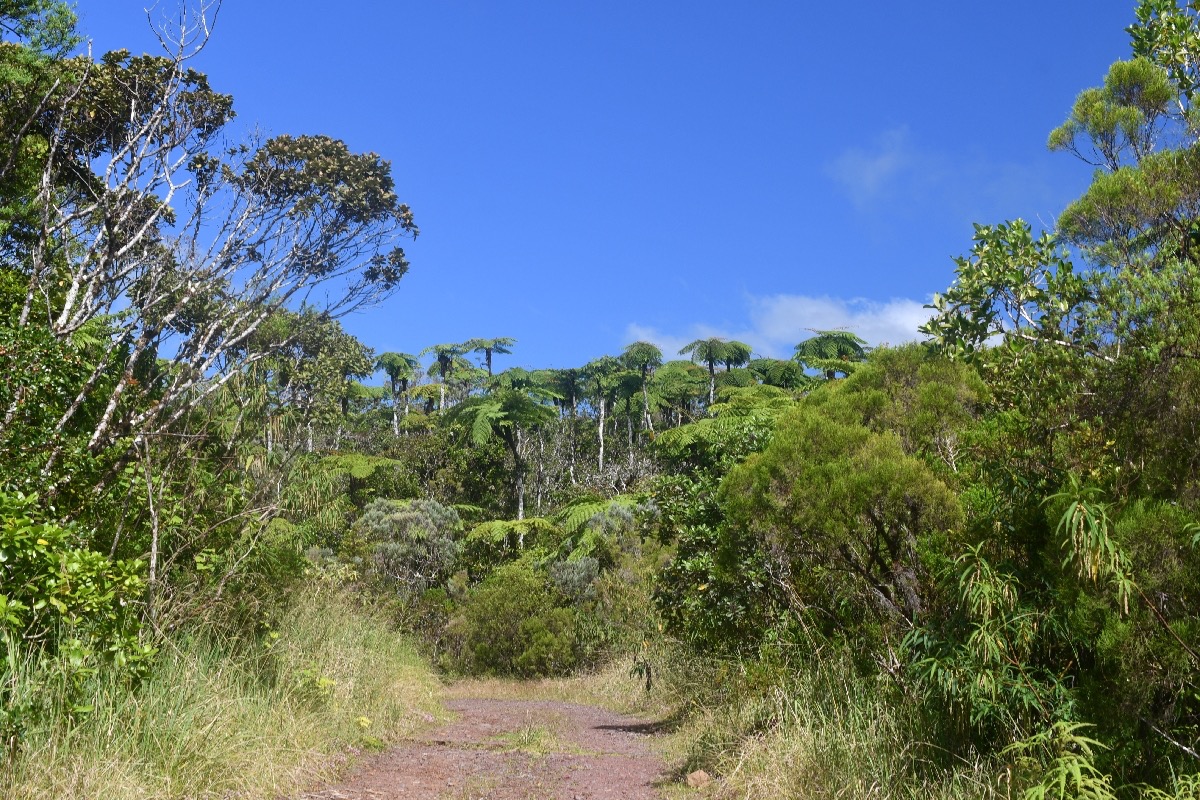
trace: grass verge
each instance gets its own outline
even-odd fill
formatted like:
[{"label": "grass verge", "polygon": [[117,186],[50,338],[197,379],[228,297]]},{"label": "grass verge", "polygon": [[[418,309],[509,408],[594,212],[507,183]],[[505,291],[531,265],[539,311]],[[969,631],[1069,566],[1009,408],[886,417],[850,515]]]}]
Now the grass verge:
[{"label": "grass verge", "polygon": [[[568,678],[527,681],[476,679],[456,682],[448,690],[458,697],[516,700],[554,700],[599,706],[661,723],[653,742],[674,771],[674,781],[662,786],[668,797],[760,798],[764,800],[837,797],[920,798],[1004,797],[1002,773],[996,764],[980,760],[947,765],[930,744],[921,742],[922,723],[917,709],[908,706],[880,679],[859,675],[845,657],[834,654],[764,676],[761,665],[700,658],[669,644],[655,657],[655,681],[647,692],[641,679],[630,676],[630,661],[626,658],[592,673]],[[719,778],[700,791],[687,788],[684,775],[700,768]]]},{"label": "grass verge", "polygon": [[[438,681],[410,643],[390,629],[383,618],[357,607],[332,587],[299,594],[295,606],[261,648],[183,636],[171,637],[164,645],[150,676],[136,690],[97,681],[92,692],[93,710],[73,726],[58,718],[29,727],[19,754],[0,770],[0,795],[10,800],[46,800],[221,797],[254,799],[283,797],[335,774],[356,751],[378,747],[433,720],[440,709]],[[21,676],[1,675],[0,679],[19,680]]]}]

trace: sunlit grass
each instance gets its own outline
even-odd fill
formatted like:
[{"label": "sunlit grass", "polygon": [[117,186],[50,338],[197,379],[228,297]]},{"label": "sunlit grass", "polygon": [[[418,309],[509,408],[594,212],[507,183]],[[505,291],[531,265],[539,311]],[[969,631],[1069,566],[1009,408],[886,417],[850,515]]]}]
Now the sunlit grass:
[{"label": "sunlit grass", "polygon": [[885,679],[858,675],[850,665],[835,657],[805,664],[782,676],[774,686],[746,691],[733,690],[719,702],[696,708],[672,736],[680,775],[701,767],[720,778],[710,791],[714,797],[778,799],[789,798],[932,798],[1001,797],[1000,765],[982,761],[934,765],[927,762],[932,748],[920,740],[921,729],[916,710],[902,703],[879,682]]},{"label": "sunlit grass", "polygon": [[0,778],[0,795],[9,800],[70,800],[74,798],[274,798],[311,785],[334,774],[354,752],[382,744],[434,719],[440,692],[435,678],[408,641],[394,634],[383,621],[357,609],[331,590],[307,594],[277,629],[268,654],[180,636],[167,642],[150,677],[133,693],[117,685],[96,685],[93,712],[74,728],[61,723],[28,731],[20,756]]},{"label": "sunlit grass", "polygon": [[554,753],[573,752],[573,748],[563,743],[552,730],[544,725],[536,724],[528,720],[524,725],[513,731],[500,734],[496,738],[505,749],[539,756]]}]

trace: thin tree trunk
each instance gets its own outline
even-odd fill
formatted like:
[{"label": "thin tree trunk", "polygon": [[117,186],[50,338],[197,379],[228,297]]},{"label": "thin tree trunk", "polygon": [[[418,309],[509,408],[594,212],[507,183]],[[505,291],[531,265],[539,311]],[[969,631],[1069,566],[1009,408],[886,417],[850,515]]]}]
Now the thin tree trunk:
[{"label": "thin tree trunk", "polygon": [[634,465],[634,437],[632,417],[632,413],[627,413],[628,454],[629,463],[631,467]]},{"label": "thin tree trunk", "polygon": [[649,408],[647,384],[646,380],[643,380],[642,386],[644,422],[645,426],[650,432],[654,432],[653,424]]},{"label": "thin tree trunk", "polygon": [[157,574],[159,558],[160,538],[160,530],[158,510],[155,503],[149,447],[149,442],[143,442],[144,461],[144,473],[147,490],[148,509],[150,514],[151,530],[151,539],[148,570],[147,593],[147,615],[152,625],[156,622],[157,610],[158,579]]},{"label": "thin tree trunk", "polygon": [[517,493],[518,499],[517,518],[518,522],[524,519],[525,491],[525,476],[523,470],[518,469],[517,474]]},{"label": "thin tree trunk", "polygon": [[570,416],[568,420],[569,429],[568,434],[568,443],[569,447],[568,458],[568,470],[572,486],[577,484],[575,469],[576,451],[576,440],[575,436],[576,432],[577,406],[573,396],[572,398]]},{"label": "thin tree trunk", "polygon": [[542,512],[544,483],[545,447],[545,437],[543,432],[539,431],[538,437],[539,455],[535,485],[535,489],[536,509],[539,517]]},{"label": "thin tree trunk", "polygon": [[515,433],[514,466],[516,474],[518,507],[517,512],[517,521],[524,520],[526,466],[521,453],[523,442],[523,433],[520,427],[516,427]]},{"label": "thin tree trunk", "polygon": [[605,440],[604,436],[606,408],[606,402],[603,396],[600,400],[600,416],[598,428],[599,448],[599,454],[598,463],[600,472],[603,472],[604,466],[604,452]]}]

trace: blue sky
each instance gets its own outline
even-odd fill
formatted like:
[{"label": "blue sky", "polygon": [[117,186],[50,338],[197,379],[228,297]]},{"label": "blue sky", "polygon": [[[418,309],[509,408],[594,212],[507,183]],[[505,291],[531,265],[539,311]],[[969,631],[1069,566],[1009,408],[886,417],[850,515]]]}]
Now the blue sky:
[{"label": "blue sky", "polygon": [[[273,134],[323,133],[346,140],[352,149],[378,152],[392,162],[400,197],[414,209],[422,236],[405,246],[413,266],[397,294],[381,306],[349,317],[343,324],[376,350],[418,351],[427,345],[476,337],[515,336],[519,345],[498,366],[576,366],[644,337],[672,352],[691,339],[712,334],[741,338],[763,355],[787,356],[811,328],[848,327],[873,343],[913,338],[929,296],[953,280],[952,258],[969,250],[973,224],[1021,217],[1046,226],[1088,184],[1091,168],[1044,145],[1080,90],[1100,82],[1110,62],[1127,56],[1133,1],[857,3],[625,1],[599,3],[467,0],[344,2],[224,0],[209,45],[194,62],[218,90],[234,95],[239,125]],[[82,29],[96,50],[155,51],[142,0],[78,0]]]}]

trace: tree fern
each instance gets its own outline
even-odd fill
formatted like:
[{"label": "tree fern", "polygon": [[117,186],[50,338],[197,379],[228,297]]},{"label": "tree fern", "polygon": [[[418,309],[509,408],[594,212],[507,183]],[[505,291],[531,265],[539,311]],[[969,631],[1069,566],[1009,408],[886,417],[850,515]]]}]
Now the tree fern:
[{"label": "tree fern", "polygon": [[816,335],[796,345],[793,358],[808,368],[820,370],[827,379],[834,379],[838,373],[847,374],[855,369],[853,365],[865,361],[869,349],[865,340],[848,331],[840,330],[816,330]]}]

